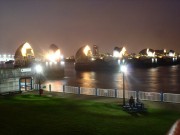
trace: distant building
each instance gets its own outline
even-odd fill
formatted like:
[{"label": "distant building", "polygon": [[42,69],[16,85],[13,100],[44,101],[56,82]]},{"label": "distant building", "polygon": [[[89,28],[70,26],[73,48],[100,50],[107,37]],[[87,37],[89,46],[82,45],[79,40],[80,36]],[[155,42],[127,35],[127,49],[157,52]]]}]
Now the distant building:
[{"label": "distant building", "polygon": [[95,56],[99,55],[99,50],[97,45],[93,45],[93,55],[97,55]]},{"label": "distant building", "polygon": [[175,57],[176,55],[176,54],[174,50],[170,50],[168,53],[168,56],[171,57]]},{"label": "distant building", "polygon": [[53,63],[60,62],[62,59],[63,61],[63,56],[60,51],[60,50],[55,44],[51,44],[49,48],[48,53],[46,55],[45,61],[48,62],[55,62]]},{"label": "distant building", "polygon": [[30,66],[35,59],[34,52],[30,44],[26,42],[26,43],[23,44],[19,46],[20,47],[16,50],[14,58],[15,58],[15,66],[18,67],[25,67]]},{"label": "distant building", "polygon": [[115,47],[113,51],[113,57],[120,58],[121,58],[125,55],[126,51],[126,48],[124,47],[118,48],[120,47]]},{"label": "distant building", "polygon": [[155,53],[158,58],[161,58],[167,55],[165,54],[167,53],[165,49],[161,50],[155,50]]},{"label": "distant building", "polygon": [[76,53],[75,57],[75,61],[78,62],[86,62],[90,60],[88,59],[92,57],[92,52],[89,46],[88,45],[81,47]]},{"label": "distant building", "polygon": [[138,53],[142,56],[151,57],[153,57],[155,56],[155,50],[147,48],[142,50]]}]

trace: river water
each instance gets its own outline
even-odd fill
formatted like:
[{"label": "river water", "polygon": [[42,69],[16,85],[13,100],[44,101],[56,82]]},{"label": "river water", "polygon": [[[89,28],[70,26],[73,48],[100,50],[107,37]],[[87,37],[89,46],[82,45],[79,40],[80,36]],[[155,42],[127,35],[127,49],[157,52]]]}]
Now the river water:
[{"label": "river water", "polygon": [[[180,65],[176,65],[172,66],[168,66],[152,68],[134,68],[128,67],[128,71],[124,74],[125,90],[134,90],[153,92],[176,93],[180,94]],[[123,90],[123,74],[120,72],[104,72],[106,71],[98,72],[88,71],[79,72],[75,71],[73,63],[66,63],[65,68],[65,76],[62,78],[58,80],[49,80],[44,83],[48,84],[52,84],[53,88],[59,87],[62,85],[75,86],[93,88],[115,89]]]}]

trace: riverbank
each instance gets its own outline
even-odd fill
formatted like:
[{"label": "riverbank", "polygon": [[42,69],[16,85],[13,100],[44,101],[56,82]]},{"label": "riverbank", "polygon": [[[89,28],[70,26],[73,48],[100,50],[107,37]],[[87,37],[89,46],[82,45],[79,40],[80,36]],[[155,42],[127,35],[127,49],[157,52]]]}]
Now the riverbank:
[{"label": "riverbank", "polygon": [[19,134],[36,135],[54,134],[75,135],[85,135],[107,135],[111,134],[116,135],[122,134],[127,135],[131,134],[148,135],[155,135],[166,134],[176,120],[179,119],[180,113],[179,111],[176,111],[175,106],[179,110],[179,104],[174,104],[174,107],[169,107],[173,104],[154,102],[143,102],[148,109],[148,112],[145,114],[141,114],[133,115],[123,111],[121,107],[122,103],[121,99],[103,97],[89,96],[70,94],[59,93],[53,92],[45,92],[41,97],[38,93],[38,91],[34,91],[30,92],[25,92],[20,95],[12,96],[5,98],[1,98],[0,106],[1,110],[1,114],[0,118],[1,124],[1,133],[8,135],[15,135]]}]

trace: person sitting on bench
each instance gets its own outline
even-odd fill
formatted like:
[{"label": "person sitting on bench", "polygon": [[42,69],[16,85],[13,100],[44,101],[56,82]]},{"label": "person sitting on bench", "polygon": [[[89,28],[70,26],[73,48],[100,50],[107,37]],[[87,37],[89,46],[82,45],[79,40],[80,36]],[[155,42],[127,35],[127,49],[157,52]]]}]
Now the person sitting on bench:
[{"label": "person sitting on bench", "polygon": [[131,96],[129,100],[129,103],[130,107],[134,107],[135,106],[135,102],[133,98],[133,96]]}]

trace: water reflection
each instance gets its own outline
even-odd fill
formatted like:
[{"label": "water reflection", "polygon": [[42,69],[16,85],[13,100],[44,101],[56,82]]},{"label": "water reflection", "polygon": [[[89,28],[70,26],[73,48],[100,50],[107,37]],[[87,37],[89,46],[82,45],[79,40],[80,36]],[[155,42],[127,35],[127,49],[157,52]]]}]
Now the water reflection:
[{"label": "water reflection", "polygon": [[85,87],[92,88],[96,87],[95,84],[96,79],[95,81],[96,76],[95,72],[83,72],[79,74],[78,75],[79,79],[80,77],[80,81],[81,87]]},{"label": "water reflection", "polygon": [[171,77],[170,82],[171,83],[174,85],[177,83],[179,82],[177,82],[178,78],[177,72],[178,70],[178,66],[172,66],[172,68],[170,68]]},{"label": "water reflection", "polygon": [[64,85],[63,81],[57,80],[49,80],[45,82],[44,85],[45,86],[47,87],[43,88],[48,91],[61,92],[63,92],[63,85]]},{"label": "water reflection", "polygon": [[158,78],[159,74],[159,69],[157,68],[153,68],[149,69],[149,71],[147,72],[147,76],[149,79],[148,78],[146,84],[147,86],[149,83],[149,87],[153,88],[152,89],[152,91],[156,91],[156,90],[158,86],[159,81],[158,83],[159,77]]},{"label": "water reflection", "polygon": [[[125,74],[125,89],[128,90],[150,91],[159,92],[164,91],[162,92],[179,93],[180,93],[180,83],[179,85],[180,77],[180,68],[177,64],[177,66],[157,67],[158,68],[141,69],[139,68],[129,69],[127,74]],[[121,71],[117,73],[113,72],[76,72],[74,69],[74,64],[68,64],[70,65],[66,65],[65,76],[65,77],[55,81],[50,81],[45,83],[48,84],[52,84],[52,89],[56,89],[63,85],[76,86],[92,88],[97,88],[114,89],[118,89],[122,90],[123,88],[123,79]]]}]

